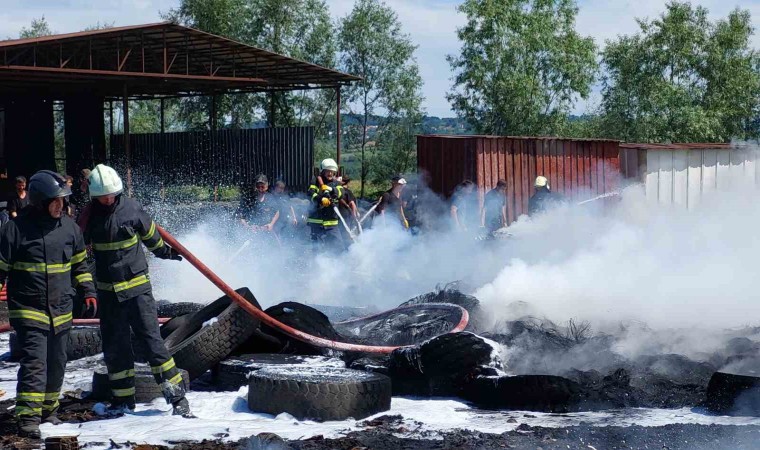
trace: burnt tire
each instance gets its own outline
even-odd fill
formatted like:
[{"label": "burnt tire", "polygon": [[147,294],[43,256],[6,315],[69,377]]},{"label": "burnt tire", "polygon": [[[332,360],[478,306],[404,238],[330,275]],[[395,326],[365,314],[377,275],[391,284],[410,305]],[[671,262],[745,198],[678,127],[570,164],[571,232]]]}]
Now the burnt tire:
[{"label": "burnt tire", "polygon": [[760,378],[751,376],[736,375],[722,372],[715,372],[708,383],[705,406],[712,412],[720,414],[743,416],[760,416]]},{"label": "burnt tire", "polygon": [[[102,352],[102,340],[99,327],[72,327],[69,331],[67,347],[67,360],[71,361],[98,354]],[[8,361],[17,362],[21,359],[21,355],[18,346],[17,336],[16,332],[11,332],[9,337],[10,355]]]},{"label": "burnt tire", "polygon": [[251,372],[267,368],[288,366],[313,367],[324,367],[345,368],[344,364],[340,359],[321,356],[310,356],[260,353],[258,354],[246,354],[232,357],[223,361],[213,369],[213,375],[212,379],[215,387],[220,390],[227,391],[236,391],[241,387],[247,385],[249,381],[248,377]]},{"label": "burnt tire", "polygon": [[[165,343],[178,367],[185,369],[189,372],[190,380],[195,379],[229,356],[237,347],[248,339],[259,326],[259,321],[250,315],[228,296],[223,296],[191,316],[188,322],[178,328],[165,339]],[[242,288],[235,291],[259,309],[258,303],[248,288]],[[214,322],[203,326],[213,320]]]},{"label": "burnt tire", "polygon": [[398,306],[405,306],[418,304],[439,303],[448,303],[460,306],[467,310],[470,316],[470,320],[466,328],[467,331],[483,331],[479,330],[486,321],[479,301],[476,297],[465,294],[457,289],[457,284],[453,283],[443,287],[436,291],[424,294],[411,299]]},{"label": "burnt tire", "polygon": [[482,338],[469,332],[443,334],[417,346],[400,348],[393,351],[390,357],[390,373],[395,377],[444,376],[455,376],[465,374],[482,365],[488,365],[492,360],[493,347]]},{"label": "burnt tire", "polygon": [[[297,302],[285,302],[268,308],[265,312],[271,317],[293,328],[311,335],[335,341],[342,341],[342,337],[333,327],[326,315],[314,308]],[[282,353],[317,355],[324,354],[327,350],[297,340],[277,329],[262,324],[261,331],[277,339],[283,343],[283,347],[276,351]]]},{"label": "burnt tire", "polygon": [[308,419],[325,421],[330,420],[361,419],[390,409],[391,397],[391,380],[383,375],[347,369],[317,368],[306,370],[301,367],[288,368],[286,367],[261,369],[250,374],[248,397],[248,406],[252,411],[277,415],[283,413],[288,413],[301,420]]},{"label": "burnt tire", "polygon": [[176,303],[164,302],[157,302],[157,317],[171,318],[196,313],[204,308],[203,304],[188,302],[180,302]]},{"label": "burnt tire", "polygon": [[478,377],[471,380],[465,385],[462,395],[465,399],[482,408],[504,409],[562,413],[571,411],[573,407],[582,401],[582,389],[579,384],[562,377],[546,375],[519,375],[521,376]]},{"label": "burnt tire", "polygon": [[[157,398],[162,398],[163,394],[160,387],[156,382],[149,366],[141,364],[135,364],[135,401],[139,403],[147,403],[152,401]],[[93,400],[104,401],[109,401],[111,398],[111,390],[106,367],[100,366],[94,370],[91,391],[89,398]],[[189,375],[186,370],[180,369],[185,390],[189,391]]]}]

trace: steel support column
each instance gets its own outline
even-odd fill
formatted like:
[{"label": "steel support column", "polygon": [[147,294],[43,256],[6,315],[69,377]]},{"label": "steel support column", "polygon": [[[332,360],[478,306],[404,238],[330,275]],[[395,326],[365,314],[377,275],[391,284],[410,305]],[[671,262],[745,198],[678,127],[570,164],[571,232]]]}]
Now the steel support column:
[{"label": "steel support column", "polygon": [[123,93],[123,115],[124,129],[123,133],[124,139],[124,148],[125,154],[127,194],[131,197],[133,192],[132,187],[131,157],[130,140],[129,117],[129,108],[128,89],[126,84],[124,84]]},{"label": "steel support column", "polygon": [[336,98],[337,102],[336,113],[336,161],[340,169],[341,155],[341,88],[337,86],[336,91]]}]

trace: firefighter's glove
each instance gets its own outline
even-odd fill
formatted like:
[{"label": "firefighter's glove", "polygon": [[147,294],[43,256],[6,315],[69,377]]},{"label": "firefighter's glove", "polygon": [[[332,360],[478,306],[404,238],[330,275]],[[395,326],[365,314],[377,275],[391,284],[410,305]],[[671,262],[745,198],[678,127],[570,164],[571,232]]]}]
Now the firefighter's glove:
[{"label": "firefighter's glove", "polygon": [[93,297],[89,297],[84,300],[82,315],[83,318],[95,318],[97,315],[97,299]]},{"label": "firefighter's glove", "polygon": [[169,247],[169,250],[168,259],[172,260],[181,261],[183,260],[183,257],[173,248]]},{"label": "firefighter's glove", "polygon": [[320,201],[320,205],[323,207],[329,207],[332,203],[331,199],[329,197],[323,196]]}]

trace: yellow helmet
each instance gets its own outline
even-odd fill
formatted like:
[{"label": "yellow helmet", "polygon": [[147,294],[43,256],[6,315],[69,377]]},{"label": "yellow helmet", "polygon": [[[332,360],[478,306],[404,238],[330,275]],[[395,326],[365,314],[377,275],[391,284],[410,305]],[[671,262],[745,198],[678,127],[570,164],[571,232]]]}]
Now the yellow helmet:
[{"label": "yellow helmet", "polygon": [[534,185],[536,188],[545,187],[549,190],[549,183],[547,178],[543,176],[538,176],[535,181]]}]

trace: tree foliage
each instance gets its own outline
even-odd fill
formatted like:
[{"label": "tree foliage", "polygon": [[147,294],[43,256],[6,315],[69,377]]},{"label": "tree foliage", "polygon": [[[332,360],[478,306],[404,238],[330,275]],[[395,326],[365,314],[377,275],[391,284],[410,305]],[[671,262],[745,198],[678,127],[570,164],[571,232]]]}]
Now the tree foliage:
[{"label": "tree foliage", "polygon": [[[335,67],[335,48],[334,29],[325,0],[182,0],[179,6],[167,15],[169,19],[201,30],[220,35],[267,50],[327,67]],[[330,109],[334,96],[320,92],[301,92],[297,93],[278,93],[267,96],[256,94],[217,97],[217,122],[230,127],[241,127],[252,122],[258,116],[265,116],[272,123],[270,115],[272,101],[274,105],[274,124],[278,126],[300,126],[316,122],[326,109]],[[188,99],[182,102],[180,116],[190,129],[205,127],[210,106],[210,99]]]},{"label": "tree foliage", "polygon": [[29,27],[23,27],[19,34],[19,38],[23,39],[34,38],[51,35],[55,33],[50,29],[48,22],[44,16],[38,19],[32,19],[31,23]]},{"label": "tree foliage", "polygon": [[[364,195],[365,182],[372,167],[387,167],[387,165],[370,164],[367,149],[369,117],[379,108],[386,110],[387,122],[383,125],[394,124],[388,130],[388,138],[380,136],[377,148],[376,158],[388,159],[395,149],[404,148],[411,152],[408,141],[415,129],[408,126],[415,123],[421,115],[421,90],[422,82],[414,55],[416,48],[408,35],[402,32],[401,25],[395,11],[379,0],[357,0],[351,13],[341,20],[338,46],[341,54],[341,68],[346,72],[362,77],[362,81],[356,83],[347,89],[347,105],[356,105],[362,118],[360,139],[361,159],[361,195]],[[401,148],[395,145],[403,142]],[[409,168],[406,164],[401,169]]]},{"label": "tree foliage", "polygon": [[756,119],[760,110],[760,82],[757,53],[749,46],[753,30],[749,11],[736,9],[724,19],[710,22],[707,9],[680,2],[670,2],[660,17],[651,21],[639,20],[640,33],[610,41],[602,54],[606,73],[603,82],[603,129],[606,136],[629,141],[658,142],[686,142],[727,141],[733,138],[745,139],[758,137],[760,130]]},{"label": "tree foliage", "polygon": [[453,89],[447,96],[455,112],[470,123],[481,133],[523,135],[538,135],[557,134],[566,126],[567,116],[578,97],[587,98],[597,70],[595,43],[592,38],[581,36],[575,29],[575,19],[578,9],[574,0],[465,0],[458,10],[467,16],[467,24],[456,32],[462,44],[461,53],[457,56],[449,56],[448,60],[455,75]]}]

